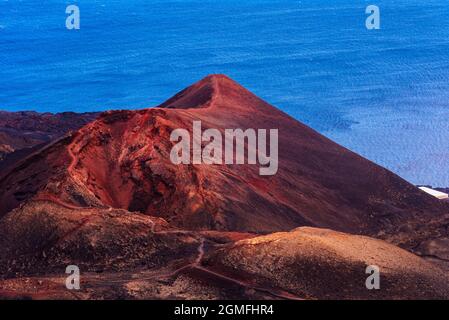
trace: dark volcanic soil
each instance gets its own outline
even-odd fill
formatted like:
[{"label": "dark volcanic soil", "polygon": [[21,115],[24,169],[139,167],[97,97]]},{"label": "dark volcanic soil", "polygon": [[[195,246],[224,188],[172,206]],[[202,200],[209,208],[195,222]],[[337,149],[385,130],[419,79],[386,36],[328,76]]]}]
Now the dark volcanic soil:
[{"label": "dark volcanic soil", "polygon": [[0,161],[4,159],[7,155],[20,150],[44,144],[56,139],[71,130],[76,130],[95,119],[99,113],[86,113],[80,114],[69,112],[54,114],[49,113],[25,112],[12,112],[0,111]]}]

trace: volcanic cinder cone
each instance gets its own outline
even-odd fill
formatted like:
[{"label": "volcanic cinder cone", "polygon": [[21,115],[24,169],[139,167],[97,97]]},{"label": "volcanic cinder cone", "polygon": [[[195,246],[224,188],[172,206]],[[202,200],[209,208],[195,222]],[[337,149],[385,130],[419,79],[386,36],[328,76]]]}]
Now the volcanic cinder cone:
[{"label": "volcanic cinder cone", "polygon": [[[158,107],[137,111],[115,111],[107,112],[71,136],[24,159],[13,169],[3,173],[0,184],[0,214],[4,214],[30,198],[53,198],[75,206],[121,208],[161,217],[175,225],[190,229],[207,229],[264,232],[287,230],[300,226],[324,227],[342,231],[372,234],[390,229],[417,216],[434,216],[447,211],[447,207],[433,199],[399,177],[331,141],[260,99],[224,75],[211,75],[179,93]],[[227,129],[279,129],[279,169],[275,176],[259,176],[259,165],[173,165],[168,157],[173,144],[168,137],[174,129],[183,128],[191,131],[193,121],[202,121],[203,130],[208,128]]]},{"label": "volcanic cinder cone", "polygon": [[[435,260],[448,251],[442,247],[447,241],[448,203],[436,200],[394,174],[342,147],[258,98],[226,76],[212,74],[155,108],[136,111],[110,111],[78,130],[31,152],[16,156],[19,161],[0,172],[0,297],[107,299],[128,298],[228,299],[377,298],[449,298],[448,278],[441,269],[406,251],[380,240],[338,232],[357,233],[384,238],[405,248],[414,248]],[[170,160],[170,151],[175,143],[169,140],[174,129],[192,130],[193,121],[201,121],[203,129],[274,129],[279,129],[279,167],[276,175],[259,176],[259,165],[218,165],[196,164],[175,165]],[[67,291],[61,279],[68,264],[80,266],[83,271],[83,290],[75,294]],[[364,283],[366,265],[379,265],[382,273],[382,291],[367,290]]]}]

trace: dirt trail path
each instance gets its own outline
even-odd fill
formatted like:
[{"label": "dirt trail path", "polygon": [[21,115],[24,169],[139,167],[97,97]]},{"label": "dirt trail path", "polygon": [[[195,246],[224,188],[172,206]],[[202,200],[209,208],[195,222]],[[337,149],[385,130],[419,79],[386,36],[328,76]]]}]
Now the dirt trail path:
[{"label": "dirt trail path", "polygon": [[[235,284],[244,288],[266,293],[275,297],[288,300],[304,300],[304,299],[290,293],[281,290],[277,290],[255,286],[242,281],[217,272],[206,268],[202,266],[202,262],[205,255],[205,246],[206,240],[204,236],[200,236],[200,242],[197,248],[198,253],[197,257],[193,262],[178,269],[177,269],[167,276],[168,278],[177,276],[180,273],[186,270],[191,269],[195,269],[217,278],[221,280]],[[152,232],[155,234],[173,234],[177,233],[184,234],[191,234],[196,237],[197,235],[189,231],[178,230],[162,231],[155,231],[155,224],[152,220]]]},{"label": "dirt trail path", "polygon": [[[205,237],[192,231],[182,230],[166,230],[156,231],[156,223],[152,220],[150,220],[151,226],[151,232],[156,235],[179,234],[186,235],[190,235],[200,240],[197,249],[197,256],[194,261],[177,269],[170,273],[164,274],[160,274],[160,278],[170,278],[175,277],[184,271],[191,270],[196,270],[208,274],[208,275],[219,279],[242,287],[248,289],[265,293],[277,298],[289,300],[304,300],[304,299],[288,292],[282,290],[278,290],[270,288],[259,287],[231,277],[221,273],[214,271],[202,266],[202,263],[206,252],[205,247],[207,241]],[[83,210],[102,209],[100,208],[91,208],[81,207],[66,203],[51,195],[46,195],[34,200],[41,201],[47,201],[52,202],[72,210]],[[89,218],[82,220],[79,226],[77,226],[67,234],[71,234],[79,229],[91,219]],[[109,207],[108,209],[110,212],[113,208]],[[68,236],[65,234],[64,238]]]},{"label": "dirt trail path", "polygon": [[83,148],[83,146],[79,147],[80,139],[80,138],[84,132],[84,130],[89,127],[88,126],[81,128],[78,132],[78,134],[73,140],[67,147],[67,151],[69,156],[71,159],[71,161],[67,169],[67,171],[69,175],[73,180],[76,184],[82,188],[88,193],[96,200],[96,196],[85,184],[77,175],[76,173],[76,169],[75,169],[79,162],[79,156],[78,156],[73,152],[74,148],[78,147],[79,151]]}]

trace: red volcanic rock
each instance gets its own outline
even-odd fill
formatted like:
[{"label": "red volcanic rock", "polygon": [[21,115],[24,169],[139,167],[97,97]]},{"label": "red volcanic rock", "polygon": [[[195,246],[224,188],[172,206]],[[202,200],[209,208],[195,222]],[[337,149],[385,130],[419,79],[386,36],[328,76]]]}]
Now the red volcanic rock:
[{"label": "red volcanic rock", "polygon": [[[0,176],[0,214],[5,214],[27,199],[53,197],[76,206],[121,208],[163,218],[175,226],[192,229],[262,232],[289,230],[298,226],[311,226],[331,228],[341,231],[374,234],[380,231],[391,233],[398,226],[417,217],[432,217],[449,212],[448,206],[423,193],[399,177],[333,142],[260,99],[224,75],[212,75],[186,89],[156,108],[136,111],[108,111],[72,135],[39,152],[34,153]],[[174,144],[169,137],[174,129],[183,128],[190,131],[194,120],[201,120],[203,129],[216,128],[223,133],[224,129],[279,129],[279,169],[275,176],[259,176],[259,165],[174,165],[170,160],[169,153]]]},{"label": "red volcanic rock", "polygon": [[12,112],[0,111],[0,161],[7,155],[19,149],[30,148],[51,141],[63,135],[71,130],[76,130],[83,126],[87,123],[95,119],[98,113],[85,113],[79,114],[71,112],[67,112],[54,114],[50,113],[24,112]]},{"label": "red volcanic rock", "polygon": [[[0,173],[0,298],[67,299],[221,299],[430,298],[448,298],[447,276],[437,267],[412,254],[379,240],[315,228],[304,228],[259,237],[258,233],[291,230],[300,226],[324,227],[342,231],[380,236],[406,248],[413,248],[425,257],[441,261],[447,258],[449,203],[436,200],[392,173],[338,145],[268,104],[225,76],[212,75],[184,90],[158,107],[139,111],[108,111],[75,132],[63,136],[43,146],[39,146],[9,155]],[[186,129],[192,134],[192,121],[200,121],[203,129],[217,129],[223,134],[225,129],[279,129],[279,167],[276,175],[259,176],[259,165],[217,165],[197,164],[175,165],[170,160],[170,151],[176,143],[169,140],[174,129]],[[65,266],[77,264],[83,272],[81,292],[69,293],[64,286]],[[370,263],[381,267],[381,290],[371,291],[365,288],[365,269]],[[32,123],[20,123],[15,126],[25,129]]]}]

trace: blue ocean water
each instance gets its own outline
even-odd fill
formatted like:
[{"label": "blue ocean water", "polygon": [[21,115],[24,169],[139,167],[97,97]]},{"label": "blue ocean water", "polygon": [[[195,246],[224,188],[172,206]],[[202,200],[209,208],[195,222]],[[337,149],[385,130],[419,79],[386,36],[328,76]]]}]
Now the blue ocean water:
[{"label": "blue ocean water", "polygon": [[[381,30],[366,30],[365,25],[365,8],[373,1],[345,0],[284,1],[242,0],[203,1],[99,0],[59,1],[53,0],[0,0],[0,109],[8,110],[67,111],[92,111],[122,108],[137,109],[156,105],[193,82],[211,73],[225,73],[261,97],[341,144],[390,169],[413,183],[449,186],[449,4],[446,0],[400,1],[375,0],[381,11]],[[65,7],[70,4],[79,5],[81,12],[81,29],[77,31],[65,29]]]}]

